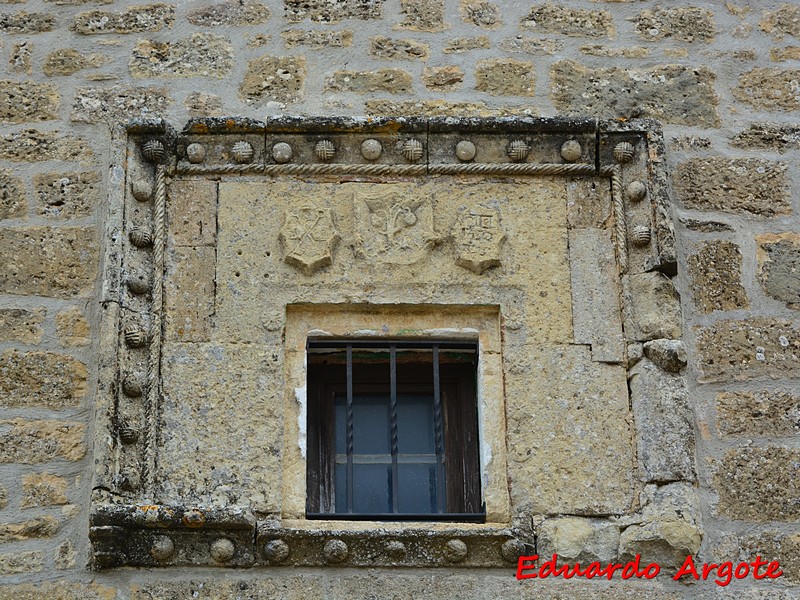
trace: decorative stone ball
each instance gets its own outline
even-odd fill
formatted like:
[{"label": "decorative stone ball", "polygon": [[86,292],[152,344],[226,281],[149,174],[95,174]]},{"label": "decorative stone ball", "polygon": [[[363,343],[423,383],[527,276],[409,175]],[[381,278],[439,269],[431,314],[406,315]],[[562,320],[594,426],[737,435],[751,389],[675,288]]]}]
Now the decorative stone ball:
[{"label": "decorative stone ball", "polygon": [[334,144],[329,140],[320,140],[315,146],[315,154],[319,160],[327,162],[333,159],[335,155],[336,150]]},{"label": "decorative stone ball", "polygon": [[141,273],[134,273],[129,275],[126,281],[127,286],[131,293],[138,295],[142,295],[148,293],[151,287],[150,279],[145,275]]},{"label": "decorative stone ball", "polygon": [[406,558],[407,551],[406,547],[403,542],[396,540],[392,540],[386,543],[386,550],[387,554],[391,560],[396,561],[400,561]]},{"label": "decorative stone ball", "polygon": [[125,377],[122,382],[122,389],[124,394],[129,397],[141,397],[143,393],[143,387],[141,383],[137,380],[131,377]]},{"label": "decorative stone ball", "polygon": [[285,142],[279,142],[272,146],[272,155],[276,163],[281,164],[289,163],[293,155],[293,151],[290,145]]},{"label": "decorative stone ball", "polygon": [[228,562],[234,557],[235,547],[232,541],[226,538],[219,538],[212,543],[210,550],[211,557],[218,562]]},{"label": "decorative stone ball", "polygon": [[175,549],[174,543],[171,538],[164,536],[158,536],[153,542],[150,549],[150,553],[153,558],[159,561],[163,561],[167,560],[173,556]]},{"label": "decorative stone ball", "polygon": [[202,144],[198,143],[190,143],[186,148],[186,155],[189,162],[194,164],[201,163],[205,160],[206,154],[206,149]]},{"label": "decorative stone ball", "polygon": [[148,181],[141,179],[136,179],[131,184],[131,191],[133,196],[137,201],[142,202],[149,201],[152,197],[153,191],[153,187]]},{"label": "decorative stone ball", "polygon": [[194,509],[187,510],[184,515],[182,521],[185,526],[192,528],[197,527],[201,527],[205,522],[205,516],[203,512],[199,509],[193,508]]},{"label": "decorative stone ball", "polygon": [[166,154],[164,146],[162,142],[158,140],[149,140],[142,145],[142,154],[147,161],[154,163],[158,163],[162,161]]},{"label": "decorative stone ball", "polygon": [[456,145],[456,155],[458,159],[464,162],[470,161],[475,158],[476,152],[476,147],[474,143],[468,140],[461,140]]},{"label": "decorative stone ball", "polygon": [[508,145],[507,153],[513,162],[521,162],[525,160],[530,152],[530,148],[526,142],[521,140],[514,140]]},{"label": "decorative stone ball", "polygon": [[560,153],[563,159],[568,162],[574,162],[581,158],[582,152],[582,148],[579,142],[575,140],[568,140],[561,145]]},{"label": "decorative stone ball", "polygon": [[613,150],[613,154],[614,158],[618,163],[623,164],[629,162],[633,158],[635,151],[633,145],[628,142],[621,142],[616,145]]},{"label": "decorative stone ball", "polygon": [[422,157],[424,150],[423,144],[415,139],[410,139],[405,141],[402,147],[402,155],[410,162],[416,162]]},{"label": "decorative stone ball", "polygon": [[517,563],[520,556],[524,555],[525,551],[525,545],[520,540],[514,539],[510,539],[503,543],[501,547],[501,554],[504,559],[505,560],[510,563]]},{"label": "decorative stone ball", "polygon": [[649,226],[645,225],[638,225],[633,228],[631,232],[631,240],[634,245],[640,247],[647,246],[651,240],[651,231]]},{"label": "decorative stone ball", "polygon": [[138,431],[131,427],[122,427],[119,432],[120,437],[121,441],[125,444],[131,444],[136,443],[139,437]]},{"label": "decorative stone ball", "polygon": [[264,555],[269,562],[275,564],[281,563],[287,559],[290,553],[289,547],[285,541],[277,539],[279,540],[272,540],[266,543],[264,547]]},{"label": "decorative stone ball", "polygon": [[231,153],[234,161],[239,164],[245,164],[251,162],[254,155],[254,151],[252,145],[245,141],[238,141],[232,146]]},{"label": "decorative stone ball", "polygon": [[468,553],[467,545],[461,539],[450,539],[445,546],[445,556],[448,562],[455,563],[463,561],[466,557]]},{"label": "decorative stone ball", "polygon": [[331,539],[325,543],[322,551],[325,561],[329,563],[340,563],[346,560],[349,553],[348,545],[344,541],[337,539]]},{"label": "decorative stone ball", "polygon": [[362,142],[361,147],[361,152],[363,157],[368,160],[373,161],[378,159],[382,152],[382,145],[378,140],[372,139],[367,139]]},{"label": "decorative stone ball", "polygon": [[632,181],[626,188],[626,194],[628,199],[632,201],[637,202],[642,200],[646,197],[647,193],[647,188],[643,182],[636,180],[638,181]]},{"label": "decorative stone ball", "polygon": [[128,346],[132,348],[139,348],[144,346],[147,342],[147,336],[145,332],[135,325],[130,325],[125,328],[124,335],[125,341]]},{"label": "decorative stone ball", "polygon": [[135,227],[129,232],[129,239],[134,246],[142,248],[151,246],[153,241],[150,232],[142,228]]}]

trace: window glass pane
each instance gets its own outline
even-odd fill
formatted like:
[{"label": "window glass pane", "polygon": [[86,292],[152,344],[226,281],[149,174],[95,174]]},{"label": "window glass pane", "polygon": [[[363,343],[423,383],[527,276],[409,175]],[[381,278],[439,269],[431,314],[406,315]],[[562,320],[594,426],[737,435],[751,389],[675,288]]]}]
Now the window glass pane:
[{"label": "window glass pane", "polygon": [[435,464],[399,464],[398,469],[399,498],[398,509],[400,513],[436,513],[436,497]]},{"label": "window glass pane", "polygon": [[[356,395],[353,400],[353,423],[354,429],[353,434],[354,454],[390,454],[389,397],[384,395]],[[346,426],[343,422],[341,426],[337,420],[337,430]]]},{"label": "window glass pane", "polygon": [[347,486],[346,482],[347,472],[347,464],[337,464],[335,466],[335,481],[334,485],[335,497],[334,502],[335,512],[347,512]]},{"label": "window glass pane", "polygon": [[404,394],[398,396],[398,451],[402,454],[435,454],[433,410],[433,395],[408,395]]},{"label": "window glass pane", "polygon": [[[353,468],[354,478],[354,512],[363,513],[391,513],[390,493],[391,479],[391,464],[355,464]],[[337,481],[337,488],[340,486],[339,481]]]}]

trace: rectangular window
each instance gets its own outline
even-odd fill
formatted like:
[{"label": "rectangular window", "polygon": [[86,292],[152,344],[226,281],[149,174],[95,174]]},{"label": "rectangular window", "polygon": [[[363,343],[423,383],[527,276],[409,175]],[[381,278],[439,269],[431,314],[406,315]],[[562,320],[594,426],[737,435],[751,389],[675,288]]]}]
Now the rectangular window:
[{"label": "rectangular window", "polygon": [[481,502],[476,391],[477,344],[466,342],[390,340],[308,340],[308,425],[307,518],[366,520],[423,520],[484,521],[485,510]]}]

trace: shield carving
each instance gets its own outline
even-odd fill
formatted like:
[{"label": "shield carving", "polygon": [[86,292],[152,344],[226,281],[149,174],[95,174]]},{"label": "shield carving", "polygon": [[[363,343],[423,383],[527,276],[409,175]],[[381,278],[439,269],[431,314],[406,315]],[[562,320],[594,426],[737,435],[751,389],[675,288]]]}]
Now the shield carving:
[{"label": "shield carving", "polygon": [[409,195],[407,190],[379,190],[372,188],[354,193],[354,208],[357,220],[356,233],[356,251],[360,256],[380,262],[394,264],[412,264],[424,257],[436,243],[438,239],[433,227],[433,206],[431,198]]},{"label": "shield carving", "polygon": [[332,211],[314,206],[302,206],[287,212],[285,221],[279,233],[280,240],[283,245],[285,253],[284,261],[309,275],[321,268],[332,264],[332,252],[340,237],[335,228]]},{"label": "shield carving", "polygon": [[501,262],[500,252],[506,236],[500,225],[500,219],[498,210],[481,207],[476,209],[466,210],[460,214],[453,231],[457,256],[456,263],[461,266],[479,274],[492,267],[500,266]]}]

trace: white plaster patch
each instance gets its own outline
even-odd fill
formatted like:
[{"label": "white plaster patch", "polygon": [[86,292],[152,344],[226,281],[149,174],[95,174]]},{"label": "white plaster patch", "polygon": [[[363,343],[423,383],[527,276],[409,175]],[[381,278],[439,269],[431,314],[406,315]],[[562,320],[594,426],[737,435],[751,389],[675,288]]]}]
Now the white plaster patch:
[{"label": "white plaster patch", "polygon": [[299,406],[298,419],[298,445],[301,455],[304,459],[306,458],[307,444],[307,421],[306,417],[307,413],[307,390],[305,386],[300,388],[295,388],[295,399]]}]

